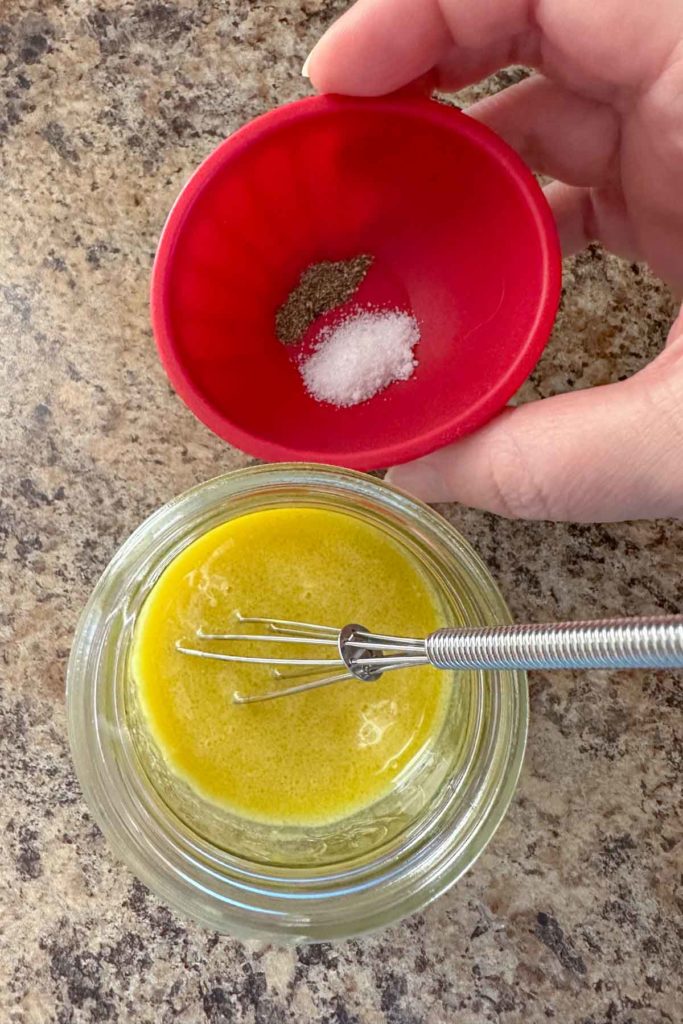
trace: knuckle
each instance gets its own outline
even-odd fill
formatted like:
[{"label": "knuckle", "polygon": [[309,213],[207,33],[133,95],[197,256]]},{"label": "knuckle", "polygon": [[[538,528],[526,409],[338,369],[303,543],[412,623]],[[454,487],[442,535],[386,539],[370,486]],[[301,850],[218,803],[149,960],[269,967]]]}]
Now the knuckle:
[{"label": "knuckle", "polygon": [[683,445],[683,345],[674,344],[663,352],[657,359],[632,379],[632,385],[637,386],[644,406],[644,419],[654,425],[658,437],[662,444],[669,442],[679,450]]},{"label": "knuckle", "polygon": [[499,429],[489,449],[489,473],[493,491],[493,498],[498,512],[507,518],[516,519],[550,519],[557,518],[556,512],[533,464],[533,456],[531,451],[521,445],[516,435],[505,429]]},{"label": "knuckle", "polygon": [[679,352],[666,353],[648,368],[656,372],[644,374],[639,389],[641,401],[641,444],[647,464],[646,474],[648,487],[657,500],[656,504],[678,518],[683,516],[683,403],[683,349]]}]

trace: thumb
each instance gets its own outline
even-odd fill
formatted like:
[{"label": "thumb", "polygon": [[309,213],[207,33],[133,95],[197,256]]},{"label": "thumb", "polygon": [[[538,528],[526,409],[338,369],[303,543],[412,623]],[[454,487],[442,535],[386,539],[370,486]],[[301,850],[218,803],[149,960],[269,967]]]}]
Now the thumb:
[{"label": "thumb", "polygon": [[505,411],[478,432],[445,449],[416,462],[394,468],[387,477],[391,483],[429,502],[454,500],[512,518],[591,521],[683,516],[683,313],[682,309],[663,352],[646,368],[625,382],[562,395]]}]

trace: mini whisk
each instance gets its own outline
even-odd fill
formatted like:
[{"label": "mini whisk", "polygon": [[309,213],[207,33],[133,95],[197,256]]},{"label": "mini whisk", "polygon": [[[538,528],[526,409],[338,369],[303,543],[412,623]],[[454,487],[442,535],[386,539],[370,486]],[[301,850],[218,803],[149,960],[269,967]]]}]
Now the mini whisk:
[{"label": "mini whisk", "polygon": [[290,620],[237,615],[240,624],[255,627],[254,632],[212,633],[197,630],[197,638],[205,642],[230,644],[252,641],[315,647],[312,656],[256,657],[222,650],[190,647],[178,642],[175,648],[186,655],[225,662],[271,665],[273,678],[292,681],[304,677],[308,680],[254,695],[233,693],[233,701],[239,704],[256,703],[288,696],[352,679],[373,682],[388,671],[430,665],[440,669],[536,669],[599,668],[610,669],[683,667],[683,615],[485,627],[445,628],[436,631],[424,639],[376,634],[356,623],[337,628]]}]

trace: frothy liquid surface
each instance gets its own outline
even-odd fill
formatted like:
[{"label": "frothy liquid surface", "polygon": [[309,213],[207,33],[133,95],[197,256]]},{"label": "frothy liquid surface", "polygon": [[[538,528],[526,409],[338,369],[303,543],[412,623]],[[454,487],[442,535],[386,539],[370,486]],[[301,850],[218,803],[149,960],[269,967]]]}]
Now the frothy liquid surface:
[{"label": "frothy liquid surface", "polygon": [[250,819],[281,824],[311,825],[337,820],[372,804],[386,794],[399,777],[429,752],[443,725],[452,685],[448,676],[430,668],[394,672],[373,683],[349,681],[311,692],[261,704],[237,706],[231,702],[234,690],[255,694],[278,686],[267,666],[234,665],[189,657],[176,651],[176,640],[226,653],[310,655],[312,648],[246,643],[235,649],[219,642],[197,641],[195,631],[236,632],[236,613],[301,620],[336,626],[355,620],[378,632],[423,637],[443,624],[436,597],[415,561],[379,529],[346,514],[311,508],[287,508],[252,513],[217,527],[186,548],[165,571],[147,599],[136,627],[132,661],[133,676],[146,724],[171,770],[211,801]]}]

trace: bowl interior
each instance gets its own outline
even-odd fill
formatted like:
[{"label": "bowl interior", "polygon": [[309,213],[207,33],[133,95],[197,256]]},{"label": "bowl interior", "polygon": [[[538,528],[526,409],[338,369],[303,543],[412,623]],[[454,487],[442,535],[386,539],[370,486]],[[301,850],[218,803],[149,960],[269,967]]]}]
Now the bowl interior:
[{"label": "bowl interior", "polygon": [[[532,368],[549,334],[559,293],[558,253],[552,221],[539,187],[515,154],[489,131],[457,111],[424,99],[362,101],[323,97],[292,104],[258,120],[225,142],[201,167],[179,199],[166,228],[155,267],[153,301],[155,333],[172,382],[197,415],[221,436],[262,458],[305,458],[367,468],[417,456],[480,425],[504,404]],[[352,304],[357,303],[412,311],[421,326],[415,377],[358,406],[342,410],[315,402],[303,388],[293,351],[275,338],[274,316],[305,268],[314,261],[345,259],[366,252],[375,260]]]}]

